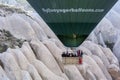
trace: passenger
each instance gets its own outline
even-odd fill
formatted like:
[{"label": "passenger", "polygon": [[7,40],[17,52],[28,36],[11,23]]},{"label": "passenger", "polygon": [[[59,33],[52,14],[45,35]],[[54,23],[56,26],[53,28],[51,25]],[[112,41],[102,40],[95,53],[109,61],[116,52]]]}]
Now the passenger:
[{"label": "passenger", "polygon": [[72,53],[70,53],[67,51],[62,53],[62,57],[82,57],[83,53],[79,50],[75,53],[70,52]]},{"label": "passenger", "polygon": [[72,57],[73,55],[73,53],[70,53],[69,57]]},{"label": "passenger", "polygon": [[77,50],[75,53],[75,57],[78,57]]},{"label": "passenger", "polygon": [[68,56],[65,57],[70,57],[70,53],[65,54]]},{"label": "passenger", "polygon": [[81,51],[80,57],[83,57],[83,52]]},{"label": "passenger", "polygon": [[81,51],[79,49],[77,52],[77,56],[80,57]]},{"label": "passenger", "polygon": [[82,62],[83,52],[80,50],[77,51],[77,52],[79,59],[79,64],[82,64],[83,60]]},{"label": "passenger", "polygon": [[64,51],[62,54],[62,57],[66,57],[66,53]]}]

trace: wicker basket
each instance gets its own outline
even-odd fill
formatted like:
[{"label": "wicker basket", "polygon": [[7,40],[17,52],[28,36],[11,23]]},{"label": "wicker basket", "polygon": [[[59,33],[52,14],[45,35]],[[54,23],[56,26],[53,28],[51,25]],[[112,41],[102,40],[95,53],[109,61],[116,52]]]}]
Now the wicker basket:
[{"label": "wicker basket", "polygon": [[64,64],[79,64],[79,58],[81,57],[62,57],[63,63]]}]

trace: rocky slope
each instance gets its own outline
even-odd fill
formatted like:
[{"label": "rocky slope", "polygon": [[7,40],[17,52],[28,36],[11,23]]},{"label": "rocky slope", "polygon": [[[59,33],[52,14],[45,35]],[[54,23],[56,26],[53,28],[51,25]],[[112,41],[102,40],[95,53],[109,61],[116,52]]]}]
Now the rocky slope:
[{"label": "rocky slope", "polygon": [[[119,51],[120,38],[119,32],[120,34],[119,21],[119,12],[115,12],[120,8],[118,4],[120,3],[120,0],[116,5],[106,16],[100,23],[97,27],[86,40],[82,45],[78,47],[78,49],[82,49],[84,53],[83,58],[83,64],[81,65],[63,65],[62,63],[62,59],[61,55],[64,50],[65,52],[65,48],[63,45],[57,38],[55,35],[41,18],[35,13],[28,14],[28,13],[18,8],[15,8],[12,6],[5,5],[1,4],[0,7],[0,30],[4,29],[10,33],[16,39],[27,40],[21,46],[15,45],[14,46],[16,47],[12,48],[8,48],[4,53],[3,51],[0,55],[0,80],[120,80],[120,76],[119,57],[120,56]],[[117,55],[117,59],[115,55]]]}]

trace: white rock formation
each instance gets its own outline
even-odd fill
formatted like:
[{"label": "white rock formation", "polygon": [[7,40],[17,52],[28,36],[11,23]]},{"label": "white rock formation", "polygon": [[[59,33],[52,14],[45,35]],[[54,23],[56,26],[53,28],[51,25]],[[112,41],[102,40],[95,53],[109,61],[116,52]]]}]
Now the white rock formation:
[{"label": "white rock formation", "polygon": [[54,57],[62,71],[65,72],[62,70],[64,70],[63,66],[64,66],[62,63],[62,56],[61,56],[63,52],[62,49],[58,48],[56,44],[52,41],[48,40],[46,40],[43,42],[45,45],[49,50]]},{"label": "white rock formation", "polygon": [[117,11],[111,10],[106,16],[107,20],[108,18],[114,26],[115,28],[120,29],[120,27],[119,24],[120,26],[119,19],[120,21],[120,17],[119,13],[115,12]]},{"label": "white rock formation", "polygon": [[92,52],[90,50],[83,46],[80,46],[76,49],[80,50],[79,49],[83,51],[84,54],[91,56],[92,54]]},{"label": "white rock formation", "polygon": [[37,40],[32,40],[31,43],[32,48],[34,49],[35,53],[36,54],[38,59],[42,61],[51,71],[59,75],[62,73],[62,72],[56,61],[50,52],[44,45],[43,43]]},{"label": "white rock formation", "polygon": [[118,60],[116,57],[109,48],[105,48],[101,47],[101,48],[103,51],[108,60],[109,60],[110,64],[114,64],[118,66],[119,66],[119,60],[118,62],[119,57]]},{"label": "white rock formation", "polygon": [[61,55],[63,51],[59,48],[57,46],[54,42],[49,40],[46,40],[43,42],[46,46],[56,59],[57,60],[61,61],[62,63],[62,59]]},{"label": "white rock formation", "polygon": [[118,1],[113,8],[113,10],[114,10],[120,14],[119,8],[120,10],[120,4],[119,6],[120,2],[119,0]]},{"label": "white rock formation", "polygon": [[[16,60],[18,63],[21,69],[24,70],[28,71],[28,72],[34,80],[42,80],[35,67],[29,63],[27,59],[20,50],[21,49],[10,49],[7,51],[11,51],[16,58]],[[29,78],[28,80],[30,80]],[[27,77],[27,74],[26,75]]]},{"label": "white rock formation", "polygon": [[[106,67],[108,67],[110,63],[109,62],[107,58],[101,49],[98,45],[89,41],[86,41],[81,45],[89,49],[93,54],[98,56],[99,57],[100,57]],[[89,46],[88,47],[88,45],[89,45]]]},{"label": "white rock formation", "polygon": [[[106,18],[103,18],[102,20],[95,29],[94,31],[96,35],[97,38],[99,38],[99,34],[101,33],[101,38],[102,36],[105,43],[107,42],[111,43],[115,43],[118,37],[119,31],[119,30],[115,28],[111,22]],[[98,39],[98,43],[102,42],[100,41],[102,40]]]},{"label": "white rock formation", "polygon": [[95,43],[99,43],[98,42],[97,36],[96,36],[94,31],[92,32],[91,33],[88,37],[87,40],[89,40]]},{"label": "white rock formation", "polygon": [[84,62],[89,64],[90,66],[89,70],[92,72],[93,72],[93,73],[96,77],[97,80],[107,80],[107,79],[103,72],[97,64],[90,56],[85,55],[84,54],[83,59]]},{"label": "white rock formation", "polygon": [[30,75],[27,71],[22,71],[22,79],[20,80],[32,80],[31,76]]},{"label": "white rock formation", "polygon": [[10,80],[7,76],[5,71],[3,70],[1,66],[0,67],[0,80]]},{"label": "white rock formation", "polygon": [[84,78],[86,80],[96,80],[96,78],[94,74],[89,70],[89,68],[90,66],[86,63],[84,61],[82,65],[77,65],[77,67],[81,74]]},{"label": "white rock formation", "polygon": [[50,38],[56,38],[56,35],[54,33],[49,27],[38,14],[34,13],[32,14],[30,14],[33,19],[41,26],[39,27],[43,27],[42,28],[45,32],[49,39]]},{"label": "white rock formation", "polygon": [[[15,37],[29,40],[35,38],[36,38],[36,36],[35,31],[31,28],[30,23],[26,22],[23,18],[16,14],[9,16],[3,19],[2,20],[2,21],[4,25],[1,27],[3,28],[10,31],[13,35],[14,34]],[[22,25],[17,25],[20,24]]]},{"label": "white rock formation", "polygon": [[65,65],[65,72],[69,79],[70,80],[84,80],[84,79],[80,73],[76,66],[72,65]]},{"label": "white rock formation", "polygon": [[86,74],[87,80],[97,80],[94,74],[89,70],[88,69]]},{"label": "white rock formation", "polygon": [[63,78],[58,76],[48,69],[42,62],[38,60],[34,60],[33,63],[33,64],[41,76],[42,76],[43,80],[66,80]]},{"label": "white rock formation", "polygon": [[35,32],[35,33],[40,41],[41,40],[47,39],[47,36],[45,32],[42,28],[37,22],[32,19],[32,17],[29,17],[25,15],[17,15],[20,16],[26,21],[27,21]]},{"label": "white rock formation", "polygon": [[112,78],[108,72],[107,68],[105,66],[102,61],[98,56],[94,55],[90,56],[95,60],[93,61],[97,61],[96,62],[104,74],[106,76],[107,80],[112,80]]},{"label": "white rock formation", "polygon": [[26,43],[23,43],[22,47],[20,49],[23,53],[27,59],[30,63],[34,60],[36,59],[36,57],[30,46],[28,42],[24,42]]},{"label": "white rock formation", "polygon": [[37,70],[34,66],[30,64],[27,68],[27,70],[30,74],[33,80],[42,80],[42,79]]},{"label": "white rock formation", "polygon": [[12,5],[17,5],[17,1],[15,0],[0,0],[0,4],[1,3]]},{"label": "white rock formation", "polygon": [[15,57],[18,64],[22,70],[26,70],[28,65],[29,65],[29,63],[27,59],[19,49],[11,49],[11,52],[14,56]]},{"label": "white rock formation", "polygon": [[8,77],[12,80],[22,80],[22,77],[21,70],[16,61],[14,57],[14,55],[13,57],[11,53],[4,52],[6,53],[2,53],[4,54],[0,55],[0,59],[2,62],[4,66],[4,69]]},{"label": "white rock formation", "polygon": [[119,47],[120,43],[120,39],[118,39],[113,48],[113,51],[117,58],[118,58],[118,59],[120,63],[120,45]]}]

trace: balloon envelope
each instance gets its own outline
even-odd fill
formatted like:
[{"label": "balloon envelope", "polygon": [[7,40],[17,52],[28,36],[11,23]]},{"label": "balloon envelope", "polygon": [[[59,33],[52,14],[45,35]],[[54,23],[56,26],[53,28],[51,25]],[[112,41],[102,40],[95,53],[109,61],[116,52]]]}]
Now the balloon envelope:
[{"label": "balloon envelope", "polygon": [[57,36],[62,42],[65,46],[70,47],[76,47],[80,45],[88,36],[91,32],[105,15],[111,8],[116,2],[118,0],[28,0],[28,1],[39,14],[43,19],[49,26],[54,32]]}]

